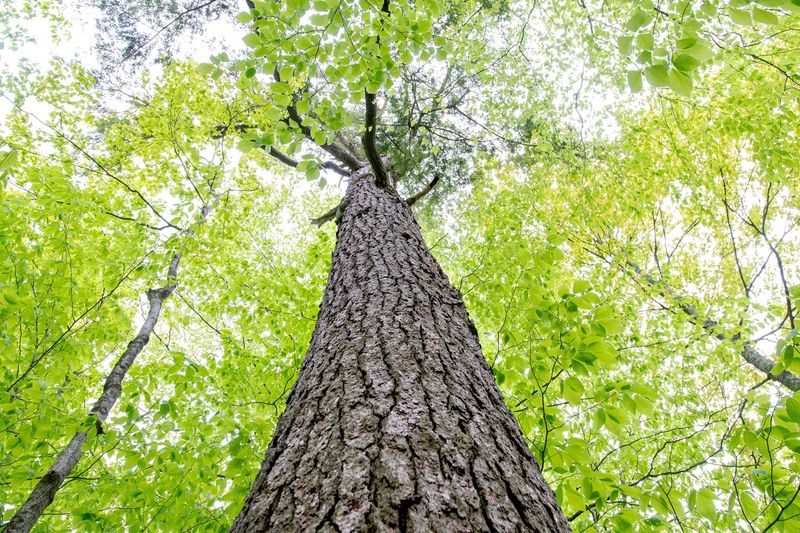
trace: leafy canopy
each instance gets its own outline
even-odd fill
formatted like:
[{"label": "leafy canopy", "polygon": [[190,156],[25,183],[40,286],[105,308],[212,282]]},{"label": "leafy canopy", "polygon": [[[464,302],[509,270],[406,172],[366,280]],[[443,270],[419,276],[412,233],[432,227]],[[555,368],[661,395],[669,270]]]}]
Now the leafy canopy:
[{"label": "leafy canopy", "polygon": [[[798,161],[798,3],[794,0],[660,2],[398,2],[294,0],[255,3],[241,13],[226,5],[133,3],[128,11],[98,3],[105,37],[117,30],[122,52],[105,46],[99,64],[92,58],[54,58],[43,70],[23,56],[2,79],[4,116],[0,144],[0,512],[7,521],[76,430],[90,429],[87,452],[39,523],[38,530],[226,530],[243,503],[307,347],[325,280],[336,228],[307,223],[337,203],[348,155],[365,161],[361,137],[371,129],[402,194],[412,194],[438,174],[443,182],[415,207],[429,245],[466,300],[497,382],[575,531],[792,531],[800,528],[800,397],[790,378],[800,375],[800,343],[795,322],[800,304],[800,187]],[[176,291],[165,307],[155,335],[124,381],[122,396],[99,435],[86,410],[100,393],[104,376],[141,323],[147,289],[163,285],[173,253],[184,252]],[[80,32],[81,16],[62,18],[63,5],[4,2],[0,11],[5,49],[26,51],[27,27],[52,21],[55,36]],[[208,25],[224,23],[226,43],[180,52],[178,42],[205,42],[182,32]],[[154,29],[148,34],[121,31],[134,20],[148,20]],[[370,94],[377,96],[374,121],[366,115]],[[202,208],[211,205],[213,213],[200,225]]]}]

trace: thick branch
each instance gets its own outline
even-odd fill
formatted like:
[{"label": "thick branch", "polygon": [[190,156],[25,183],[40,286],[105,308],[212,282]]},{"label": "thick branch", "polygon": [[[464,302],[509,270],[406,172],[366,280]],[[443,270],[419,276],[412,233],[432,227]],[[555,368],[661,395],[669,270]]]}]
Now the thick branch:
[{"label": "thick branch", "polygon": [[[295,168],[298,166],[299,162],[288,155],[278,150],[273,147],[269,147],[268,151],[269,155],[280,161],[290,167]],[[349,172],[332,161],[327,161],[319,164],[319,168],[331,170],[343,176],[348,176]],[[215,139],[220,139],[226,136],[229,128],[229,124],[222,124],[214,127],[214,132],[211,137]],[[236,123],[233,128],[239,133],[243,133],[256,126],[240,123]],[[266,149],[263,145],[259,148]],[[310,129],[308,133],[310,136]]]},{"label": "thick branch", "polygon": [[430,183],[414,195],[406,199],[407,205],[412,206],[418,201],[427,195],[436,185],[440,181],[440,176],[437,174]]},{"label": "thick branch", "polygon": [[[345,147],[335,142],[318,145],[321,149],[329,153],[351,170],[356,170],[364,164]],[[298,127],[305,137],[313,142],[314,141],[309,127],[302,124],[303,120],[293,103],[286,108],[290,119],[297,124]],[[276,71],[276,79],[278,79]],[[285,121],[289,124],[288,120]]]},{"label": "thick branch", "polygon": [[277,150],[273,147],[270,147],[268,151],[269,155],[275,158],[285,164],[293,168],[297,167],[299,163],[295,160],[286,154]]},{"label": "thick branch", "polygon": [[377,107],[375,101],[376,95],[365,90],[365,104],[366,108],[365,119],[365,131],[362,137],[362,143],[365,153],[375,175],[377,185],[385,189],[389,183],[389,179],[377,150],[375,138],[376,137]]},{"label": "thick branch", "polygon": [[[285,153],[279,151],[273,147],[270,147],[268,153],[273,157],[293,168],[297,167],[299,163]],[[350,173],[332,161],[327,161],[319,164],[319,168],[331,170],[342,176],[349,176]]]},{"label": "thick branch", "polygon": [[326,223],[334,219],[339,208],[341,204],[337,204],[337,205],[322,215],[316,218],[311,219],[311,223],[316,226],[320,227]]}]

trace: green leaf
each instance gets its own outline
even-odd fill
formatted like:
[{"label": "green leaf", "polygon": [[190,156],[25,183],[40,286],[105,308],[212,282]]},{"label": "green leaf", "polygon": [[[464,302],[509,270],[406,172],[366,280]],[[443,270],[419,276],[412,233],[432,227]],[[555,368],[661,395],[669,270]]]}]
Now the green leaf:
[{"label": "green leaf", "polygon": [[717,9],[715,5],[707,1],[703,2],[703,3],[701,7],[701,11],[705,14],[709,16],[715,16],[717,12]]},{"label": "green leaf", "polygon": [[207,63],[200,63],[198,66],[198,70],[201,74],[208,75],[212,73],[216,70],[217,66],[216,68],[213,64]]},{"label": "green leaf", "polygon": [[636,62],[640,64],[648,64],[652,62],[653,55],[652,51],[646,50],[639,53],[636,58]]},{"label": "green leaf", "polygon": [[654,17],[647,12],[642,10],[639,10],[633,14],[625,26],[628,31],[635,31],[645,26],[649,25],[653,18]]},{"label": "green leaf", "polygon": [[800,401],[794,397],[790,397],[786,399],[786,407],[787,413],[792,421],[800,424]]},{"label": "green leaf", "polygon": [[654,46],[654,38],[652,32],[646,32],[639,34],[636,38],[636,45],[641,49],[648,50],[652,50]]},{"label": "green leaf", "polygon": [[644,73],[645,73],[645,77],[650,85],[657,88],[670,87],[670,78],[667,66],[663,64],[657,64],[646,67]]},{"label": "green leaf", "polygon": [[752,15],[754,21],[764,24],[771,25],[778,24],[779,20],[777,15],[770,11],[754,6]]},{"label": "green leaf", "polygon": [[318,13],[311,15],[310,20],[313,25],[321,27],[325,27],[328,23],[330,19],[330,14],[325,14]]},{"label": "green leaf", "polygon": [[676,69],[669,69],[669,84],[672,90],[679,94],[686,96],[690,96],[692,89],[692,78],[686,74]]},{"label": "green leaf", "polygon": [[692,45],[682,49],[683,53],[687,54],[702,63],[708,61],[713,57],[714,53],[710,47],[703,41],[698,40]]},{"label": "green leaf", "polygon": [[564,398],[572,405],[578,405],[581,403],[583,392],[584,394],[585,388],[578,378],[571,376],[562,382],[562,393]]},{"label": "green leaf", "polygon": [[619,36],[617,40],[620,53],[624,56],[628,56],[632,54],[633,50],[633,37],[629,35],[625,35],[623,36]]},{"label": "green leaf", "polygon": [[600,363],[609,366],[613,364],[616,360],[616,354],[614,348],[602,339],[598,339],[587,346],[587,350],[597,358]]},{"label": "green leaf", "polygon": [[13,165],[17,162],[18,156],[18,152],[15,148],[8,151],[0,152],[0,172],[5,171],[13,167]]},{"label": "green leaf", "polygon": [[637,395],[634,400],[635,407],[637,413],[646,416],[652,416],[654,411],[652,403],[645,397],[640,395]]},{"label": "green leaf", "polygon": [[285,110],[281,108],[273,107],[268,107],[263,110],[264,115],[269,121],[273,122],[277,122],[283,118],[285,114]]},{"label": "green leaf", "polygon": [[285,82],[289,80],[294,74],[294,68],[290,66],[286,67],[279,68],[279,77],[281,81]]},{"label": "green leaf", "polygon": [[617,335],[623,332],[624,328],[622,321],[616,318],[606,318],[598,321],[602,326],[608,336]]},{"label": "green leaf", "polygon": [[717,510],[715,504],[716,496],[712,490],[707,488],[703,488],[697,492],[696,499],[696,509],[700,515],[710,520],[716,520],[717,516]]},{"label": "green leaf", "polygon": [[789,293],[791,298],[795,299],[800,298],[800,284],[796,284],[789,287],[788,290]]},{"label": "green leaf", "polygon": [[248,140],[241,140],[237,145],[237,149],[244,153],[246,153],[250,151],[255,147],[252,141]]},{"label": "green leaf", "polygon": [[672,57],[672,64],[679,70],[685,72],[690,72],[698,67],[701,63],[696,58],[691,55],[687,53],[682,53]]},{"label": "green leaf", "polygon": [[93,427],[95,427],[98,420],[97,415],[91,412],[86,418],[82,424],[81,427],[83,431],[89,430]]},{"label": "green leaf", "polygon": [[297,111],[300,115],[304,115],[308,113],[310,105],[308,100],[304,98],[296,102],[296,107]]},{"label": "green leaf", "polygon": [[789,449],[796,453],[800,454],[800,433],[796,432],[786,436],[784,442]]},{"label": "green leaf", "polygon": [[728,7],[728,13],[731,19],[736,23],[740,25],[746,26],[750,26],[752,22],[751,16],[749,12],[745,10]]},{"label": "green leaf", "polygon": [[237,14],[235,18],[238,22],[246,24],[251,22],[253,20],[253,16],[248,12],[241,12]]},{"label": "green leaf", "polygon": [[577,294],[577,293],[581,293],[585,292],[591,288],[591,284],[587,281],[578,279],[573,282],[573,292]]},{"label": "green leaf", "polygon": [[248,47],[255,48],[259,47],[261,44],[261,39],[258,34],[254,33],[249,33],[243,37],[243,41]]}]

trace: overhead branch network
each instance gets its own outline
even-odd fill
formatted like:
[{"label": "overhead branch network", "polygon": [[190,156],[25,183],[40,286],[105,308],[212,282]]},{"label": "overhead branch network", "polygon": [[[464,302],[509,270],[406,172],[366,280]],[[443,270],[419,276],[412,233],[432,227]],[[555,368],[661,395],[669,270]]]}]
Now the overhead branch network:
[{"label": "overhead branch network", "polygon": [[[362,167],[363,163],[357,154],[344,143],[332,141],[316,145],[324,151],[331,155],[350,171],[354,171]],[[316,144],[310,127],[304,123],[304,118],[299,112],[295,103],[300,96],[307,92],[309,86],[305,86],[286,107],[286,116],[281,120],[289,127],[297,127],[304,137]],[[299,163],[286,154],[270,146],[268,152],[272,157],[295,169]],[[348,171],[335,162],[324,162],[319,167],[331,170],[341,175],[349,175]],[[278,82],[282,81],[277,64],[273,71],[273,77]],[[252,10],[256,9],[255,3],[251,0],[247,0],[248,8]],[[259,33],[258,27],[255,32]]]}]

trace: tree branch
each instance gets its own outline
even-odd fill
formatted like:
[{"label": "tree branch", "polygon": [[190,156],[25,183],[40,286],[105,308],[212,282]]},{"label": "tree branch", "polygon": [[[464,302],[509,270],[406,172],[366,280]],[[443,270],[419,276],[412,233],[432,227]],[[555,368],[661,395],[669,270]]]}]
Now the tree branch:
[{"label": "tree branch", "polygon": [[440,177],[437,173],[430,183],[414,195],[406,199],[407,206],[413,206],[416,202],[420,200],[428,194],[436,185],[440,181]]},{"label": "tree branch", "polygon": [[377,150],[375,136],[376,138],[377,108],[375,101],[376,95],[365,90],[365,131],[362,137],[362,143],[365,153],[375,175],[376,183],[379,187],[386,188],[389,183],[389,179]]},{"label": "tree branch", "polygon": [[322,215],[316,218],[311,219],[311,223],[315,226],[320,227],[326,223],[334,219],[341,203],[337,205]]},{"label": "tree branch", "polygon": [[787,80],[800,87],[800,82],[794,77],[785,69],[777,65],[762,57],[755,54],[749,53],[745,53],[744,55],[754,59],[775,69],[783,75]]},{"label": "tree branch", "polygon": [[[298,166],[299,162],[288,155],[278,150],[273,147],[269,147],[268,154],[288,166],[294,168]],[[332,161],[327,161],[319,164],[319,168],[331,170],[342,176],[349,176],[350,173]],[[213,130],[212,138],[219,139],[225,137],[229,128],[229,124],[222,124],[214,127]],[[234,125],[234,129],[241,134],[254,126],[239,123]],[[266,149],[263,145],[259,148]]]},{"label": "tree branch", "polygon": [[[331,143],[326,143],[318,145],[321,149],[329,153],[351,170],[356,170],[364,165],[360,160],[345,147],[335,142]],[[290,119],[285,119],[284,122],[290,125],[289,120],[295,122],[303,135],[316,144],[314,140],[309,127],[302,124],[303,120],[293,103],[286,107]],[[276,69],[275,74],[276,81],[281,81]]]},{"label": "tree branch", "polygon": [[[386,188],[390,183],[388,175],[384,167],[376,146],[377,112],[376,99],[376,95],[365,89],[365,131],[362,137],[362,143],[365,153],[375,175],[376,183],[379,187]],[[380,26],[382,29],[384,14],[389,17],[390,13],[389,8],[390,0],[384,0],[381,9],[381,22]],[[380,44],[380,34],[376,39],[377,43]]]},{"label": "tree branch", "polygon": [[[268,153],[273,157],[293,168],[297,167],[299,163],[288,155],[283,153],[272,147],[270,147]],[[348,176],[351,174],[332,161],[327,161],[318,164],[319,168],[331,170],[342,176]]]}]

